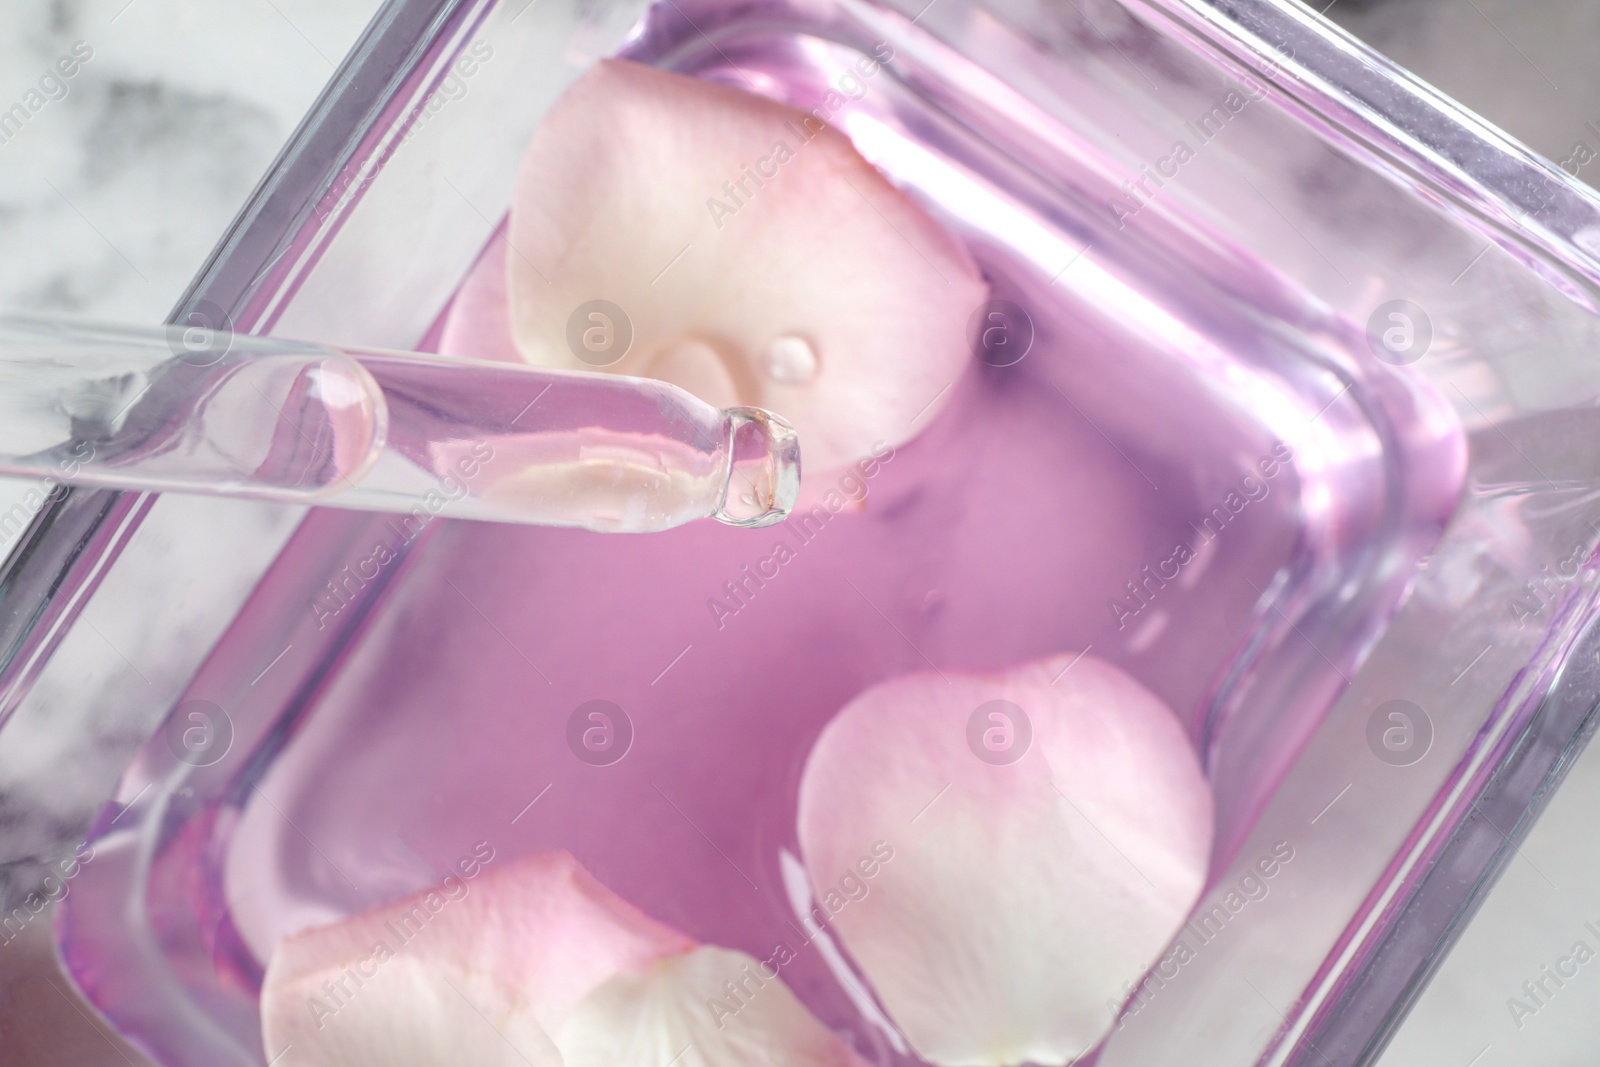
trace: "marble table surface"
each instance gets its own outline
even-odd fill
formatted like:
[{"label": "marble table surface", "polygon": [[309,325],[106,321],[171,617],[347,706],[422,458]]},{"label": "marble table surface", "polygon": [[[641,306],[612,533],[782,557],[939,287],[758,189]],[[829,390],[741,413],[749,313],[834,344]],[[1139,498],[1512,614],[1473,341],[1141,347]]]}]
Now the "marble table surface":
[{"label": "marble table surface", "polygon": [[[0,312],[57,312],[133,324],[163,321],[246,198],[379,6],[369,0],[0,0],[0,115],[21,104],[27,119],[0,128]],[[154,727],[155,702],[121,721],[102,721],[93,701],[55,701],[48,713],[18,718],[0,750],[0,897],[13,907],[57,854],[70,853],[137,743]],[[142,1062],[69,995],[70,986],[55,967],[48,912],[0,947],[0,1063],[8,1067],[84,1067]],[[171,590],[97,599],[95,625],[117,631],[119,609],[134,626],[154,595],[172,595]],[[0,519],[26,500],[30,483],[0,479]],[[109,647],[80,665],[86,681],[122,664]],[[223,527],[256,517],[226,502],[213,513]],[[88,733],[103,739],[90,750],[68,740]],[[0,554],[16,539],[0,524]]]},{"label": "marble table surface", "polygon": [[[138,323],[162,320],[377,5],[369,0],[0,0],[0,114],[20,103],[28,114],[15,130],[0,132],[0,312],[46,310]],[[1600,966],[1586,968],[1568,996],[1515,1027],[1505,1017],[1520,982],[1566,950],[1585,918],[1600,920],[1600,887],[1600,848],[1586,832],[1600,788],[1600,752],[1590,754],[1524,849],[1527,868],[1514,866],[1383,1061],[1391,1067],[1589,1064],[1600,1041]],[[1317,0],[1316,7],[1540,151],[1592,182],[1600,171],[1600,68],[1591,54],[1600,38],[1600,4],[1583,0],[1364,0]],[[0,746],[0,897],[23,892],[48,858],[69,850],[151,722],[121,722],[96,731],[105,741],[91,753],[58,742],[86,726],[65,710]],[[0,1063],[8,1067],[135,1065],[142,1061],[74,1000],[54,961],[47,920],[0,947]],[[24,498],[29,484],[0,480],[0,517]],[[144,607],[131,595],[119,609],[134,628]],[[251,517],[219,509],[218,531]],[[1565,889],[1543,886],[1557,869]],[[1581,145],[1598,161],[1579,166]]]}]

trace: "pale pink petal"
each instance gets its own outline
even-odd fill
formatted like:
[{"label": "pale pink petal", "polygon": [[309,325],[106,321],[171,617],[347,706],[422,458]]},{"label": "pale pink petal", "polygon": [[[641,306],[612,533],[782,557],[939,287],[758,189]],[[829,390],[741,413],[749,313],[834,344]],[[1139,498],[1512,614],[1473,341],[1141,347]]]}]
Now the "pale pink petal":
[{"label": "pale pink petal", "polygon": [[[566,853],[552,853],[514,862],[470,878],[449,878],[442,886],[285,940],[269,961],[261,998],[264,1051],[282,1067],[436,1067],[447,1062],[487,1067],[663,1067],[681,1053],[674,1067],[738,1067],[758,1060],[800,1067],[862,1067],[847,1047],[811,1015],[776,975],[745,954],[696,944],[685,936],[651,919],[599,884]],[[745,996],[731,997],[728,983],[736,983]]]},{"label": "pale pink petal", "polygon": [[[468,1026],[476,1016],[459,1013],[464,999],[503,1030],[515,1030],[527,1039],[513,1043],[531,1058],[541,1045],[536,1035],[558,1028],[581,998],[619,972],[642,972],[658,959],[690,950],[694,943],[611,893],[565,853],[550,853],[483,869],[475,878],[451,877],[441,886],[285,940],[269,960],[261,998],[264,1043],[270,1057],[292,1046],[281,1067],[350,1067],[411,1062],[433,1064],[438,1060],[381,1058],[380,1049],[432,1048],[437,1041],[484,1039],[473,1048],[495,1048],[494,1029]],[[395,1045],[393,1031],[406,1038]]]},{"label": "pale pink petal", "polygon": [[441,354],[481,360],[523,363],[511,334],[508,293],[506,229],[508,223],[503,221],[458,291],[446,317],[438,348]]},{"label": "pale pink petal", "polygon": [[[799,838],[815,892],[843,943],[917,1053],[941,1067],[1068,1064],[1104,1037],[1128,991],[1175,934],[1204,886],[1212,832],[1212,800],[1197,759],[1173,712],[1134,679],[1098,657],[1065,655],[1003,671],[930,673],[897,678],[860,694],[827,726],[807,759],[799,795]],[[1000,705],[973,720],[974,711],[997,699],[1022,709],[1033,734],[1024,755],[1005,765],[1024,732],[1017,716]]]},{"label": "pale pink petal", "polygon": [[562,1057],[528,1005],[482,973],[467,971],[439,960],[425,961],[401,954],[378,965],[375,961],[365,967],[373,973],[359,988],[347,978],[344,993],[299,983],[273,990],[270,1014],[263,1014],[265,1053],[273,1067],[439,1067],[443,1064],[469,1063],[476,1067],[562,1067]]},{"label": "pale pink petal", "polygon": [[670,380],[720,406],[735,402],[769,408],[795,424],[809,473],[827,472],[869,455],[875,442],[903,443],[932,418],[938,399],[971,361],[965,329],[987,289],[965,249],[862,159],[842,134],[793,109],[732,88],[623,61],[600,62],[575,83],[545,117],[527,153],[514,195],[507,261],[513,337],[524,358],[536,364],[589,370],[568,344],[569,319],[588,301],[608,300],[624,311],[634,332],[630,349],[606,371]]}]

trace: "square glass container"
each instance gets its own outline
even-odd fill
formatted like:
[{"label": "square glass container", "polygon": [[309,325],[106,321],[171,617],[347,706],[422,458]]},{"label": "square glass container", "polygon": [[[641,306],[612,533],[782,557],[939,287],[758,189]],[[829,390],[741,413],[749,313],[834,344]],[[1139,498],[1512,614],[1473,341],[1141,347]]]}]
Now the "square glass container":
[{"label": "square glass container", "polygon": [[[261,333],[370,346],[432,348],[462,280],[509,254],[497,233],[527,139],[561,90],[600,57],[618,54],[828,112],[866,157],[969,245],[997,296],[1020,308],[1033,345],[1018,364],[973,366],[941,413],[883,468],[862,509],[789,534],[696,526],[639,538],[437,521],[418,534],[385,517],[313,510],[284,542],[265,533],[226,587],[255,586],[221,631],[164,660],[180,691],[99,818],[58,927],[63,956],[77,984],[110,1022],[165,1067],[264,1065],[256,995],[276,939],[428,886],[484,841],[502,857],[566,847],[616,891],[698,939],[757,952],[797,906],[782,878],[798,770],[821,725],[862,687],[913,670],[994,666],[1086,647],[1121,665],[1171,703],[1189,730],[1218,797],[1218,832],[1206,896],[1091,1057],[1099,1064],[1273,1064],[1370,1062],[1583,739],[1594,707],[1594,497],[1599,486],[1595,297],[1600,211],[1588,191],[1291,3],[778,2],[427,1],[384,7],[179,308]],[[47,509],[1,573],[0,716],[50,676],[53,649],[102,580],[141,561],[120,551],[136,529],[184,537],[193,516],[178,500],[73,492]],[[821,958],[802,957],[784,979],[871,1062],[906,1064]],[[567,746],[567,717],[588,699],[612,700],[633,723],[626,759],[595,767]],[[779,535],[794,539],[796,565],[723,616],[708,606]],[[854,58],[887,45],[895,57],[844,104],[829,102]]]}]

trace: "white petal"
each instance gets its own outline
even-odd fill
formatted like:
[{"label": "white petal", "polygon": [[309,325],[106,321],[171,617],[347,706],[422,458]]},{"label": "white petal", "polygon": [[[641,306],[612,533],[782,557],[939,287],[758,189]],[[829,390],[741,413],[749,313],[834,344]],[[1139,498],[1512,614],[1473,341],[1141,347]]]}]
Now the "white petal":
[{"label": "white petal", "polygon": [[[792,109],[732,88],[623,61],[606,60],[582,76],[546,115],[526,155],[512,204],[508,263],[512,334],[526,360],[551,366],[593,370],[568,348],[568,321],[582,305],[602,299],[620,306],[632,324],[632,344],[609,372],[648,376],[664,373],[719,407],[728,402],[765,407],[787,418],[798,430],[809,472],[827,472],[867,456],[876,440],[900,445],[930,420],[920,413],[971,364],[966,325],[987,289],[967,251],[864,161],[843,135]],[[770,175],[759,183],[744,177],[747,166]],[[665,352],[686,346],[691,354],[663,360]]]},{"label": "white petal", "polygon": [[777,975],[763,976],[760,963],[749,955],[706,945],[691,952],[657,962],[643,975],[621,974],[595,991],[578,1006],[556,1037],[566,1067],[718,1067],[749,1067],[778,1063],[786,1067],[864,1067],[860,1060],[801,1004]]},{"label": "white petal", "polygon": [[[1174,714],[1142,685],[1102,659],[1061,656],[999,672],[926,674],[898,678],[861,694],[826,727],[808,758],[799,796],[799,839],[818,899],[835,901],[833,925],[891,1016],[920,1055],[942,1067],[1067,1064],[1103,1038],[1128,990],[1176,933],[1204,885],[1212,831],[1212,797],[1195,756]],[[1008,722],[981,715],[973,745],[968,742],[975,710],[993,700],[1007,700],[1024,712],[1033,735],[1024,756],[1005,765],[983,742],[1004,751]],[[1012,743],[1023,735],[1015,715],[1009,715]],[[865,884],[866,896],[849,900],[850,888]]]}]

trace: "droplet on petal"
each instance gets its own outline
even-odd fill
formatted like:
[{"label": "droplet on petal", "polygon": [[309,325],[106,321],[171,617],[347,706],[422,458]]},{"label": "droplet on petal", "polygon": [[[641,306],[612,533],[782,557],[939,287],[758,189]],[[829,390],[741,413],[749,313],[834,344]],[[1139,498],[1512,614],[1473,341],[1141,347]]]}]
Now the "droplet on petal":
[{"label": "droplet on petal", "polygon": [[817,355],[810,343],[801,337],[786,335],[774,339],[767,347],[762,360],[762,367],[767,377],[777,384],[802,385],[810,382],[816,375],[819,363]]},{"label": "droplet on petal", "polygon": [[827,725],[807,759],[798,799],[799,840],[813,885],[822,897],[847,873],[873,871],[867,896],[844,907],[832,920],[840,939],[916,1052],[941,1067],[1000,1067],[1028,1063],[1051,1067],[1070,1063],[1104,1038],[1129,987],[1153,964],[1183,923],[1205,883],[1212,833],[1212,796],[1193,750],[1172,711],[1133,678],[1098,657],[1064,655],[1000,671],[905,675],[861,693]]}]

